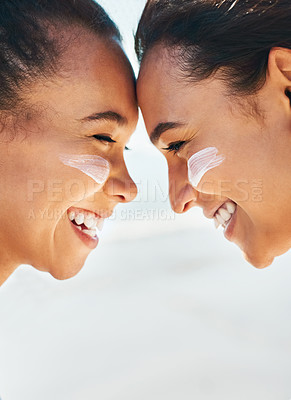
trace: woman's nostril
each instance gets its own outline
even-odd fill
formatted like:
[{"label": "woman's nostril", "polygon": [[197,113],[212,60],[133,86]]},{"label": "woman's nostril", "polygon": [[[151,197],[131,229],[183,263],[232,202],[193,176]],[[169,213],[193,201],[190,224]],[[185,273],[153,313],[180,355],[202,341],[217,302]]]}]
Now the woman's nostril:
[{"label": "woman's nostril", "polygon": [[191,208],[195,206],[198,199],[198,192],[189,184],[185,184],[181,186],[183,187],[177,187],[179,188],[172,186],[172,187],[170,191],[170,199],[173,211],[177,213],[185,213]]},{"label": "woman's nostril", "polygon": [[119,202],[122,203],[126,203],[127,201],[126,197],[123,195],[117,195],[119,199]]},{"label": "woman's nostril", "polygon": [[185,204],[183,208],[182,213],[188,212],[187,211],[191,208],[195,206],[193,205],[195,205],[193,201],[192,200],[186,203]]},{"label": "woman's nostril", "polygon": [[110,197],[114,198],[116,202],[123,203],[127,203],[133,201],[136,197],[138,192],[137,187],[133,181],[128,179],[119,179],[110,177],[109,179],[104,187],[104,192]]}]

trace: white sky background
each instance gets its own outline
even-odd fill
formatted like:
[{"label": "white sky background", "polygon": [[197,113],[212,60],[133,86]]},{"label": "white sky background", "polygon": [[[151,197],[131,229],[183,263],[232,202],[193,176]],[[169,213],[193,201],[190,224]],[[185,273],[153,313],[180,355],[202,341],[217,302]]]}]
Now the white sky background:
[{"label": "white sky background", "polygon": [[102,0],[98,2],[105,8],[111,17],[117,24],[122,34],[124,41],[123,41],[126,52],[128,56],[134,67],[135,71],[137,71],[138,65],[135,54],[134,49],[134,36],[138,24],[138,20],[141,14],[143,9],[146,2],[145,0]]},{"label": "white sky background", "polygon": [[[182,216],[172,216],[167,195],[167,169],[165,160],[149,142],[141,121],[130,145],[133,150],[127,154],[127,163],[132,176],[139,186],[140,193],[136,201],[120,208],[117,218],[109,222],[97,250],[91,254],[82,271],[73,279],[61,282],[28,266],[21,266],[0,290],[0,396],[2,400],[286,400],[291,399],[291,252],[276,260],[272,267],[262,271],[255,270],[244,261],[239,249],[224,239],[222,232],[215,231],[211,221],[206,220],[198,208]],[[133,34],[145,0],[102,0],[100,2],[121,28],[129,57],[134,63]],[[160,210],[168,212],[169,219],[139,218],[147,210]],[[135,219],[125,218],[121,210],[127,210],[125,216],[133,215]]]}]

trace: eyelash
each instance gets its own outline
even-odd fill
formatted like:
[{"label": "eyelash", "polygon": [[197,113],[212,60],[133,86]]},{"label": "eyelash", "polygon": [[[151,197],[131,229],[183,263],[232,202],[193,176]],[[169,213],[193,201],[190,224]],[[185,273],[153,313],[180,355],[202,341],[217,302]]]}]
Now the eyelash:
[{"label": "eyelash", "polygon": [[115,143],[115,142],[110,136],[102,135],[96,135],[98,134],[91,136],[93,137],[97,140],[102,142],[111,143]]},{"label": "eyelash", "polygon": [[[110,137],[111,136],[101,135],[95,135],[91,136],[93,137],[97,140],[101,142],[110,143],[115,143],[117,142]],[[126,145],[125,150],[130,150]]]},{"label": "eyelash", "polygon": [[182,141],[178,142],[172,143],[166,148],[164,148],[162,149],[170,153],[171,152],[175,153],[173,154],[177,154],[177,153],[183,146],[184,144],[185,146],[186,141]]}]

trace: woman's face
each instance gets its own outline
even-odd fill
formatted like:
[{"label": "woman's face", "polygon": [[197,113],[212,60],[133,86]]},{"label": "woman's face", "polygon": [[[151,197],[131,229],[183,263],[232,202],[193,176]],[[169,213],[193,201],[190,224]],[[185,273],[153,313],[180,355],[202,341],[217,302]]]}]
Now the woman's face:
[{"label": "woman's face", "polygon": [[[198,85],[177,79],[181,71],[164,48],[156,47],[150,51],[142,65],[137,87],[138,97],[148,132],[153,142],[167,159],[169,172],[170,201],[175,212],[184,212],[196,205],[202,207],[206,217],[213,218],[221,207],[227,209],[226,202],[233,201],[237,208],[232,211],[233,205],[227,205],[232,215],[230,222],[224,232],[226,238],[240,246],[247,260],[255,266],[260,268],[270,265],[275,257],[287,251],[291,246],[291,205],[290,201],[291,183],[291,167],[290,163],[291,145],[291,122],[290,101],[286,94],[278,71],[267,78],[267,82],[256,97],[242,98],[234,98],[226,94],[226,85],[216,78],[205,80]],[[204,157],[197,159],[197,153],[208,148],[216,148],[217,154],[223,160],[205,172],[197,186],[190,185],[191,172],[188,167],[189,160],[196,159],[196,167],[202,162]]]},{"label": "woman's face", "polygon": [[[137,190],[127,171],[124,160],[124,152],[126,145],[135,129],[138,117],[134,79],[131,67],[120,46],[116,41],[100,39],[93,34],[82,35],[82,40],[75,40],[63,57],[61,71],[52,79],[36,83],[26,94],[25,100],[29,105],[17,119],[9,122],[9,117],[3,130],[0,149],[1,189],[0,203],[1,207],[0,219],[2,228],[0,234],[2,263],[17,265],[22,264],[30,264],[40,270],[49,271],[55,278],[64,279],[73,276],[81,269],[88,255],[98,245],[98,239],[83,232],[84,228],[88,231],[88,227],[81,224],[83,217],[101,227],[105,218],[109,217],[117,204],[131,201],[135,198]],[[80,159],[90,155],[93,160],[98,155],[108,167],[105,181],[95,180],[82,170],[62,161],[61,157],[72,159],[76,156]],[[91,170],[96,178],[96,166],[84,165]],[[71,219],[77,216],[81,228],[76,228],[77,222]],[[12,124],[15,138],[11,141]]]}]

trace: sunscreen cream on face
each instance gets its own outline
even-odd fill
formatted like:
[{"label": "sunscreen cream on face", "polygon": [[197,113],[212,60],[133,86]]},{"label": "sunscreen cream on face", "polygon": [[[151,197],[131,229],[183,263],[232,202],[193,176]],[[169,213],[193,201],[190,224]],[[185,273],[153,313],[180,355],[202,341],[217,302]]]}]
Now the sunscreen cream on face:
[{"label": "sunscreen cream on face", "polygon": [[205,174],[205,173],[214,168],[219,166],[226,158],[222,155],[217,156],[219,150],[214,147],[210,147],[202,150],[192,155],[188,161],[188,176],[189,180],[193,187],[197,187],[199,183]]},{"label": "sunscreen cream on face", "polygon": [[60,161],[65,165],[79,170],[94,180],[98,184],[104,184],[108,178],[110,171],[110,166],[108,161],[99,156],[95,155],[79,155],[61,154],[59,157]]}]

